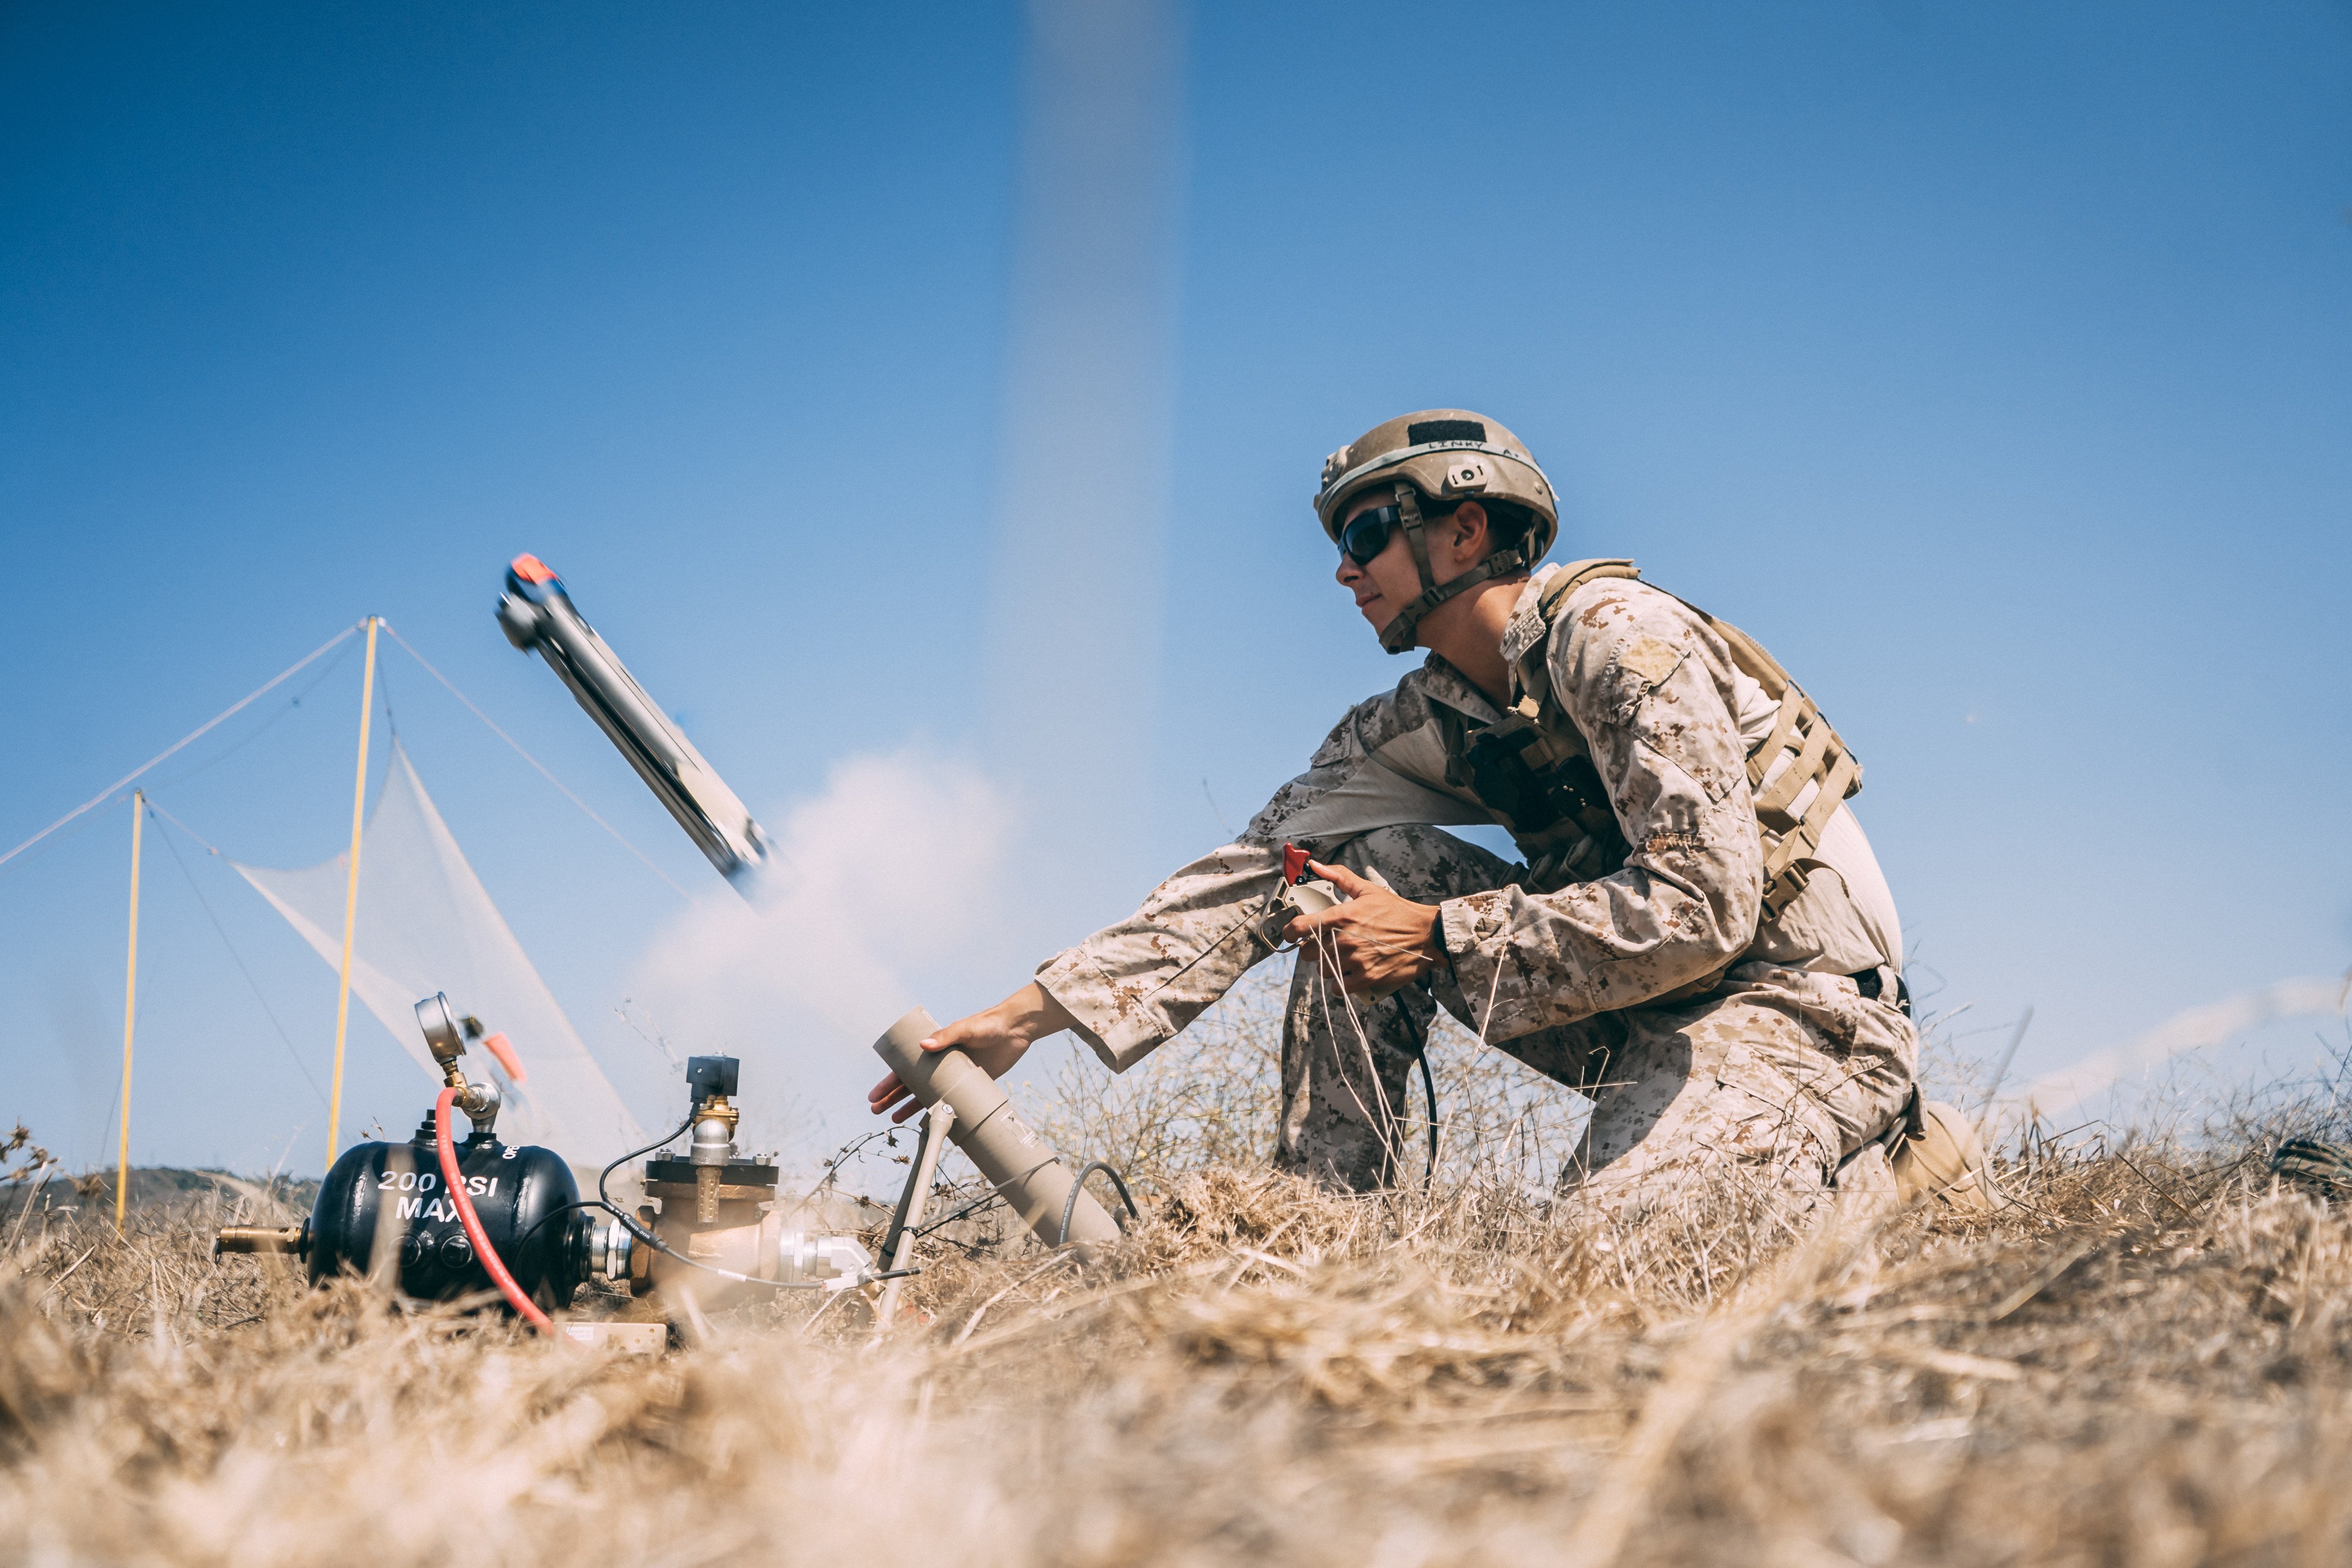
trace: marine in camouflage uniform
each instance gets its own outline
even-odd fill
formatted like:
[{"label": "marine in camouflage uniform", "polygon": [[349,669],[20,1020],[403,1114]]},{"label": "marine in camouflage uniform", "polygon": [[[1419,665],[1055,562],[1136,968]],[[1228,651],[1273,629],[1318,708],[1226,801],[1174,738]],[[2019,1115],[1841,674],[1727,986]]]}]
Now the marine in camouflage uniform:
[{"label": "marine in camouflage uniform", "polygon": [[[1135,914],[1046,962],[1036,979],[1107,1065],[1123,1071],[1171,1038],[1277,947],[1286,842],[1438,908],[1443,955],[1427,976],[1381,997],[1347,994],[1309,946],[1296,963],[1283,1039],[1280,1157],[1347,1189],[1374,1188],[1394,1176],[1408,1071],[1441,1005],[1481,1040],[1594,1100],[1588,1133],[1562,1184],[1627,1215],[1695,1194],[1756,1193],[1806,1207],[1895,1127],[1913,1099],[1917,1040],[1903,998],[1899,924],[1884,877],[1845,799],[1860,780],[1834,731],[1750,638],[1633,576],[1627,563],[1540,570],[1520,590],[1499,650],[1513,670],[1507,710],[1434,652],[1391,690],[1356,706],[1238,838],[1168,877]],[[1433,581],[1418,510],[1470,495],[1526,503],[1535,525],[1517,553],[1501,550],[1473,580],[1503,581],[1548,547],[1558,515],[1548,481],[1508,431],[1465,411],[1437,410],[1388,422],[1332,458],[1317,509],[1336,538],[1350,499],[1394,483],[1425,592],[1381,634],[1392,652],[1412,646],[1413,622],[1451,595]],[[1526,860],[1514,865],[1442,829],[1489,821],[1509,827]],[[1549,770],[1506,765],[1532,735]]]}]

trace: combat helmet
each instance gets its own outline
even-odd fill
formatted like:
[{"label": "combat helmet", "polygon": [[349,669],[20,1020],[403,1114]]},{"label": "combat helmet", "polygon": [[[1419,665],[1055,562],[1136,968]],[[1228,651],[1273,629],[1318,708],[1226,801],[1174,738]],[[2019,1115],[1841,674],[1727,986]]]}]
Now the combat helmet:
[{"label": "combat helmet", "polygon": [[[1326,534],[1338,543],[1345,508],[1355,497],[1374,487],[1391,488],[1423,590],[1381,631],[1381,646],[1393,655],[1413,647],[1418,620],[1449,598],[1481,583],[1529,568],[1548,552],[1558,532],[1558,503],[1549,480],[1518,437],[1496,422],[1464,409],[1436,409],[1408,414],[1383,422],[1327,458],[1314,505]],[[1531,511],[1535,521],[1518,548],[1502,550],[1441,587],[1432,573],[1418,497],[1423,495],[1454,503],[1474,500],[1514,501]]]}]

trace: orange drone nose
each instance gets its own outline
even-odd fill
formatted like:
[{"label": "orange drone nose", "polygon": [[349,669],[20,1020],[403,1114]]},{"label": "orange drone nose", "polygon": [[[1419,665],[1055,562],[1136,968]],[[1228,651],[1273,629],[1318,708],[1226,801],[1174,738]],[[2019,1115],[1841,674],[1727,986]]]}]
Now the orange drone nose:
[{"label": "orange drone nose", "polygon": [[510,1080],[517,1084],[527,1082],[527,1075],[510,1043],[501,1031],[488,1036],[479,1042],[497,1060]]}]

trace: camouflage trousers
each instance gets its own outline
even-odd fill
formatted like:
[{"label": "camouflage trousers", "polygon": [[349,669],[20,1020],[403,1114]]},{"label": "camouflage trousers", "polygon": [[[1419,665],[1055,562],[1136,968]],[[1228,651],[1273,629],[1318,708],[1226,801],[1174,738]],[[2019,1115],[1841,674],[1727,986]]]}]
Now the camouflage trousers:
[{"label": "camouflage trousers", "polygon": [[[1911,1020],[1890,1000],[1870,999],[1852,978],[1748,962],[1735,966],[1704,994],[1603,1014],[1511,1039],[1486,1042],[1595,1102],[1585,1136],[1559,1184],[1629,1218],[1689,1195],[1717,1200],[1752,1195],[1808,1209],[1836,1184],[1840,1164],[1894,1125],[1914,1087],[1917,1044]],[[1380,1000],[1344,996],[1308,948],[1297,959],[1283,1037],[1280,1163],[1346,1189],[1365,1190],[1392,1182],[1402,1149],[1408,1075],[1440,1005],[1476,1034],[1479,1011],[1444,972]],[[1402,896],[1426,903],[1508,885],[1525,873],[1486,851],[1430,826],[1379,829],[1349,843],[1335,858],[1362,874],[1376,868]]]}]

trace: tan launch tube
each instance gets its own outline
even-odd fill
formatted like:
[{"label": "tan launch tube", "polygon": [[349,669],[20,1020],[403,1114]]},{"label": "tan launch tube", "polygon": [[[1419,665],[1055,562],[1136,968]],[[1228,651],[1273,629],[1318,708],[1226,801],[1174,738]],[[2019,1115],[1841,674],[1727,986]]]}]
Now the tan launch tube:
[{"label": "tan launch tube", "polygon": [[1118,1239],[1119,1232],[1109,1214],[1087,1193],[1078,1192],[1066,1238],[1059,1233],[1074,1181],[1054,1150],[1021,1120],[992,1077],[962,1050],[924,1053],[919,1044],[939,1028],[929,1014],[919,1007],[902,1016],[874,1046],[877,1052],[925,1108],[943,1100],[955,1112],[948,1134],[1039,1239],[1050,1247],[1065,1242],[1106,1243]]}]

